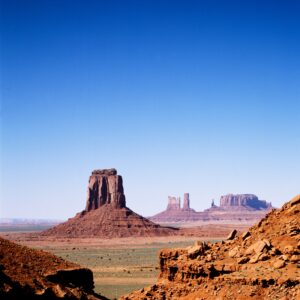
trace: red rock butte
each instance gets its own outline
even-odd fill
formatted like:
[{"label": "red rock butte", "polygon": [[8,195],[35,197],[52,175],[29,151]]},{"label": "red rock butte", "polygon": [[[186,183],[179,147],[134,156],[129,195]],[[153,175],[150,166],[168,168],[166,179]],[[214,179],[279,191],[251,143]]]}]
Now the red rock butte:
[{"label": "red rock butte", "polygon": [[161,236],[174,235],[179,230],[168,227],[163,227],[137,214],[126,206],[126,198],[124,192],[122,176],[118,175],[116,169],[104,169],[93,171],[89,179],[86,204],[86,209],[67,221],[47,230],[41,234],[45,236],[70,237],[97,237],[108,238],[119,237],[142,236]]}]

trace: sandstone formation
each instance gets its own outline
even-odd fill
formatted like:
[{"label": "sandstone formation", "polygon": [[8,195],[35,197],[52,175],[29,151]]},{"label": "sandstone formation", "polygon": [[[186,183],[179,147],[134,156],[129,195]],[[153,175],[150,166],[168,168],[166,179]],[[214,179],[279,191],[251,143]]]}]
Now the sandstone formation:
[{"label": "sandstone formation", "polygon": [[123,186],[123,181],[121,176],[117,174],[116,169],[106,169],[102,170],[94,170],[91,175],[89,179],[87,200],[86,207],[85,211],[90,211],[98,208],[106,204],[110,204],[116,208],[122,208],[126,206],[126,204]]},{"label": "sandstone formation", "polygon": [[93,300],[106,298],[98,294],[94,293],[93,275],[92,271],[70,262],[68,262],[45,251],[37,250],[16,244],[7,240],[0,238],[0,299],[11,300],[17,300],[22,299],[31,300],[70,299],[88,299]]},{"label": "sandstone formation", "polygon": [[232,232],[225,241],[213,243],[200,241],[185,249],[162,250],[159,255],[160,263],[160,274],[156,284],[125,296],[121,299],[225,299],[238,299],[242,300],[251,299],[300,299],[300,194],[280,209],[272,211],[254,226],[239,236],[236,231]]},{"label": "sandstone formation", "polygon": [[184,193],[184,199],[183,208],[181,208],[185,211],[191,210],[190,209],[190,204],[189,193]]},{"label": "sandstone formation", "polygon": [[151,221],[160,223],[179,222],[193,220],[193,219],[198,217],[198,216],[194,209],[190,208],[190,202],[189,193],[185,193],[184,198],[183,207],[181,207],[181,201],[180,197],[173,197],[169,196],[168,199],[168,204],[166,210],[149,218]]},{"label": "sandstone formation", "polygon": [[236,195],[230,194],[225,196],[221,196],[220,201],[220,206],[215,205],[214,200],[213,200],[210,208],[201,212],[197,212],[190,208],[190,203],[189,194],[185,192],[184,197],[183,209],[180,206],[180,198],[169,197],[168,205],[166,210],[149,218],[152,221],[163,224],[163,223],[188,222],[196,222],[198,221],[215,223],[216,222],[247,222],[252,225],[257,221],[264,217],[267,212],[272,209],[272,205],[264,200],[259,200],[257,196],[250,194],[244,194]]},{"label": "sandstone formation", "polygon": [[65,222],[54,227],[42,233],[45,236],[68,237],[102,237],[106,238],[119,237],[142,236],[156,236],[173,235],[177,233],[178,229],[163,227],[150,221],[134,212],[126,207],[126,203],[122,177],[118,175],[116,169],[105,169],[103,170],[97,170],[93,171],[89,179],[86,206],[85,210],[79,213],[74,217]]},{"label": "sandstone formation", "polygon": [[237,194],[239,195],[227,194],[229,195],[221,196],[220,201],[220,208],[229,209],[234,209],[232,208],[238,209],[259,210],[266,210],[272,208],[272,205],[264,200],[259,200],[257,196],[252,194]]},{"label": "sandstone formation", "polygon": [[168,202],[167,209],[168,211],[179,210],[181,209],[181,201],[180,197],[175,198],[177,197],[168,196]]}]

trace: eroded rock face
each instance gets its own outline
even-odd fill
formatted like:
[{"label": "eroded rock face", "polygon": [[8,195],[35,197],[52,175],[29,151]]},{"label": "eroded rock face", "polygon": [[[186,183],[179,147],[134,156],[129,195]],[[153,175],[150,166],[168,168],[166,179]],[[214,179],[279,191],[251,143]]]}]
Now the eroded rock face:
[{"label": "eroded rock face", "polygon": [[271,204],[266,202],[265,200],[259,200],[257,196],[252,194],[238,194],[236,195],[230,194],[222,196],[221,195],[220,202],[220,207],[222,208],[243,207],[247,207],[252,208],[256,210],[267,209],[271,207]]},{"label": "eroded rock face", "polygon": [[124,193],[123,185],[123,181],[121,176],[117,174],[117,169],[103,169],[101,170],[94,170],[91,175],[89,179],[86,207],[85,211],[89,211],[94,210],[106,204],[111,204],[115,208],[121,208],[126,207],[126,201]]},{"label": "eroded rock face", "polygon": [[187,248],[179,249],[162,250],[159,255],[160,263],[160,274],[156,284],[120,298],[124,300],[151,299],[206,299],[210,300],[217,299],[300,299],[300,276],[299,272],[300,262],[300,195],[298,195],[280,209],[272,211],[256,225],[243,234],[231,233],[229,240],[213,243],[200,241]]}]

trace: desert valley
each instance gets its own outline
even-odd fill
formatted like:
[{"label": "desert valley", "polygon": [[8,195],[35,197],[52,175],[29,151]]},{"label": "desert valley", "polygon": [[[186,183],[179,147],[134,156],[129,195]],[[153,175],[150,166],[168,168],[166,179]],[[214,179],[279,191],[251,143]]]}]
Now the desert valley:
[{"label": "desert valley", "polygon": [[206,1],[142,0],[1,0],[0,6],[0,300],[116,300],[300,300],[300,196],[299,192],[300,140],[299,118],[300,114],[300,1],[264,0],[255,1],[217,0]]},{"label": "desert valley", "polygon": [[169,197],[167,210],[148,219],[137,214],[127,207],[122,178],[115,169],[93,170],[88,183],[88,192],[85,209],[66,221],[43,231],[19,232],[2,232],[0,242],[0,298],[5,300],[24,299],[173,299],[300,299],[300,195],[289,201],[281,208],[275,209],[268,203],[251,194],[239,195],[229,195],[221,197],[219,206],[212,203],[211,207],[203,212],[197,212],[190,208],[189,194],[185,193],[183,208],[180,199]]}]

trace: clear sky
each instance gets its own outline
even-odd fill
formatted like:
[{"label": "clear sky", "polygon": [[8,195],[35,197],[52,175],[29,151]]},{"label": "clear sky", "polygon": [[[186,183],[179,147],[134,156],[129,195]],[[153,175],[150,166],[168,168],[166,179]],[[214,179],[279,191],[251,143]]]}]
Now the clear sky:
[{"label": "clear sky", "polygon": [[300,192],[300,1],[213,1],[144,1],[12,0],[1,0],[1,196],[0,217],[54,218],[61,219],[71,217],[85,207],[88,177],[93,169],[115,167],[123,177],[128,207],[147,217],[166,208],[168,195],[183,196],[184,192],[190,192],[191,206],[197,210],[208,208],[213,198],[218,202],[221,195],[229,193],[252,193],[279,206]]}]

